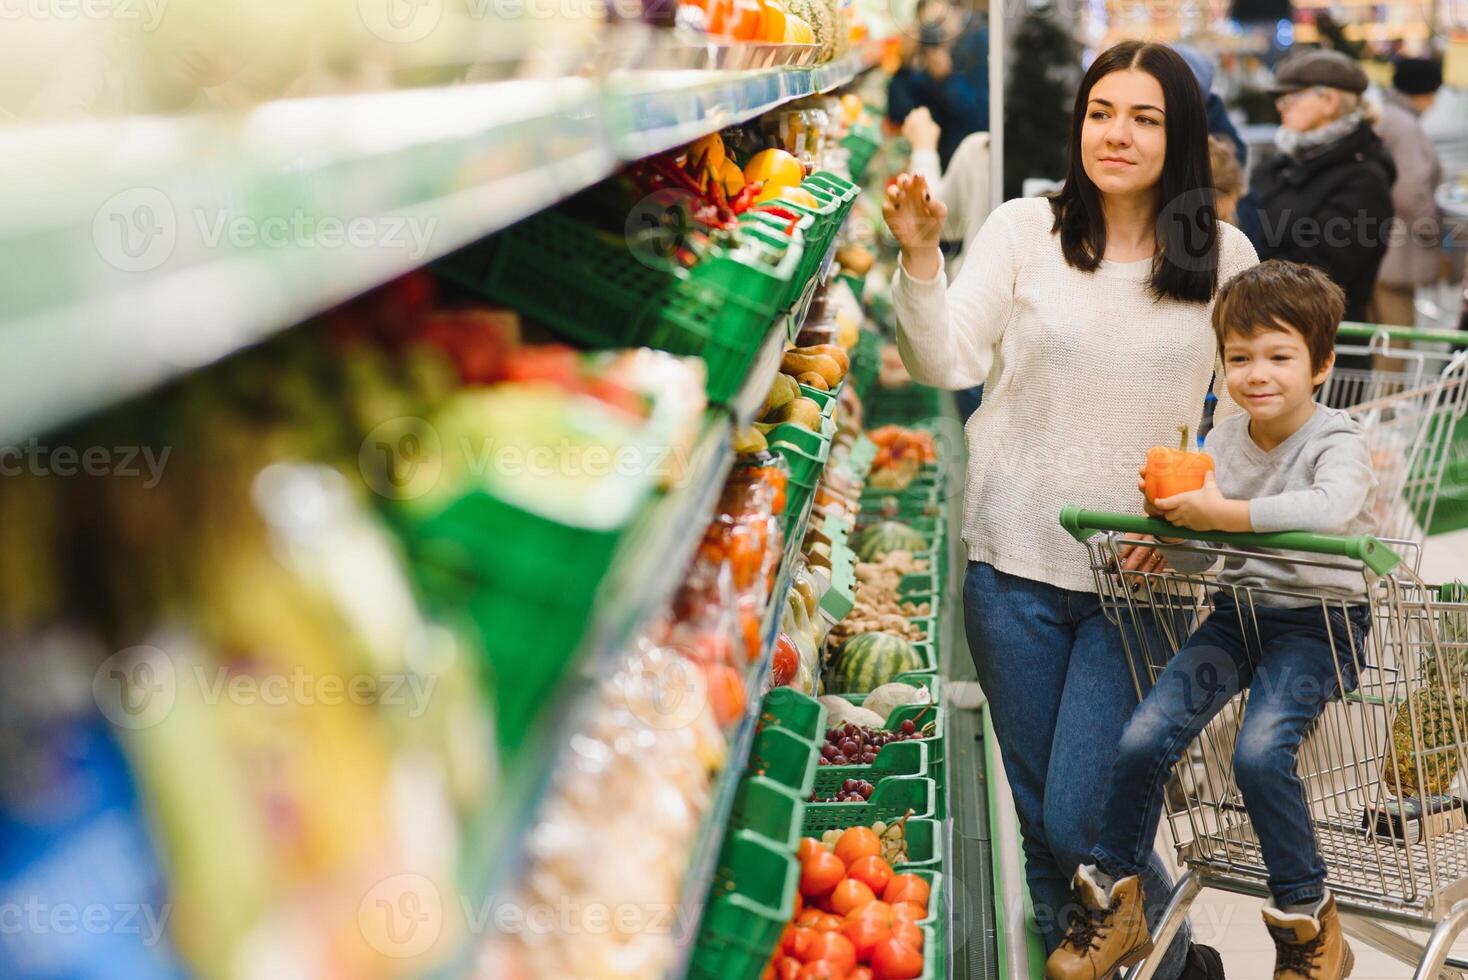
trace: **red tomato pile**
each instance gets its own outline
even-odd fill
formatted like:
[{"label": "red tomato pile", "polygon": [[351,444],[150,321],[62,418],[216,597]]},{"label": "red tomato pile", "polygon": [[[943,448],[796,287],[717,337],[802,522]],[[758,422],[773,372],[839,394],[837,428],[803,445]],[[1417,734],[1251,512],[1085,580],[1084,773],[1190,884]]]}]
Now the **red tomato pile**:
[{"label": "red tomato pile", "polygon": [[803,838],[797,853],[802,869],[795,913],[763,975],[764,980],[911,980],[922,975],[924,964],[924,934],[918,923],[927,917],[930,898],[928,882],[914,874],[897,874],[881,856],[881,841],[870,828],[852,827],[841,836],[833,853],[814,838]]}]

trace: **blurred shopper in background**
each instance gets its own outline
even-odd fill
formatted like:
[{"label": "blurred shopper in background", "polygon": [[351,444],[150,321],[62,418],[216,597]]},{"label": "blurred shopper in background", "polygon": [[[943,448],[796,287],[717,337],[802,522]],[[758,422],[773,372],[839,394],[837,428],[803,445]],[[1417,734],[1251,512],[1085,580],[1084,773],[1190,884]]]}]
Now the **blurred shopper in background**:
[{"label": "blurred shopper in background", "polygon": [[1209,150],[1216,209],[1218,219],[1239,226],[1237,218],[1239,203],[1244,191],[1244,178],[1243,169],[1231,144],[1223,136],[1209,135]]},{"label": "blurred shopper in background", "polygon": [[[925,178],[933,196],[948,208],[941,236],[941,244],[950,283],[954,279],[967,255],[967,249],[992,209],[990,141],[988,132],[971,133],[959,144],[946,170],[941,167],[938,149],[940,130],[925,107],[919,107],[908,114],[901,131],[912,147],[909,171]],[[982,403],[983,384],[954,392],[960,419],[965,422]]]},{"label": "blurred shopper in background", "polygon": [[1175,44],[1174,48],[1182,57],[1192,71],[1203,94],[1209,134],[1227,139],[1230,143],[1240,166],[1247,165],[1247,150],[1246,145],[1229,116],[1223,100],[1213,89],[1216,70],[1214,63],[1210,57],[1187,45]]},{"label": "blurred shopper in background", "polygon": [[1272,91],[1283,121],[1275,140],[1280,152],[1255,169],[1252,186],[1260,208],[1261,236],[1256,245],[1261,260],[1274,258],[1296,261],[1321,269],[1346,292],[1346,320],[1364,320],[1387,245],[1393,213],[1391,188],[1397,172],[1390,154],[1373,128],[1378,110],[1360,97],[1369,85],[1367,76],[1359,64],[1341,52],[1315,49],[1291,56],[1279,66]]},{"label": "blurred shopper in background", "polygon": [[942,168],[948,167],[960,144],[968,135],[989,129],[988,41],[985,20],[980,14],[962,8],[946,0],[924,0],[919,4],[916,43],[910,38],[908,55],[889,83],[887,114],[892,127],[901,128],[911,110],[924,106],[941,129],[937,150]]},{"label": "blurred shopper in background", "polygon": [[1384,92],[1381,120],[1376,129],[1391,155],[1397,171],[1391,194],[1396,219],[1394,233],[1381,267],[1368,312],[1371,323],[1415,326],[1415,293],[1417,286],[1430,286],[1438,280],[1442,268],[1441,229],[1434,194],[1443,172],[1437,153],[1419,119],[1430,108],[1442,83],[1441,63],[1431,59],[1409,58],[1397,61],[1392,87]]}]

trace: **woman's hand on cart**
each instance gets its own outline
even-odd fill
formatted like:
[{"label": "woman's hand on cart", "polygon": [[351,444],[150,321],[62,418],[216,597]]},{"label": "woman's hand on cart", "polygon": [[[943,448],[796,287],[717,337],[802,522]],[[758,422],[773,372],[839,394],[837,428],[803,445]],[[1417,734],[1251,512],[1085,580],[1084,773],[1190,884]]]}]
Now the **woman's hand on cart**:
[{"label": "woman's hand on cart", "polygon": [[930,279],[941,269],[940,239],[947,212],[947,206],[932,196],[925,178],[920,175],[904,173],[898,175],[888,188],[883,204],[884,219],[903,250],[902,263],[908,274],[919,279]]},{"label": "woman's hand on cart", "polygon": [[1128,534],[1122,540],[1132,543],[1122,544],[1118,550],[1118,570],[1123,574],[1129,572],[1155,573],[1165,571],[1168,566],[1166,558],[1159,550],[1145,546],[1158,543],[1158,539],[1148,535]]}]

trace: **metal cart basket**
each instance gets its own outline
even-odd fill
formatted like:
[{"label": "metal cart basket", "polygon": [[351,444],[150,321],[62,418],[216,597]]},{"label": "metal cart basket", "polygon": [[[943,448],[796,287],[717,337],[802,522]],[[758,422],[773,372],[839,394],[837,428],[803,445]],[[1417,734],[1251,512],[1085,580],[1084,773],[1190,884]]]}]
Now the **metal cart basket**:
[{"label": "metal cart basket", "polygon": [[[1297,770],[1305,786],[1307,807],[1346,932],[1415,966],[1417,980],[1442,976],[1459,980],[1468,963],[1449,958],[1450,946],[1468,922],[1468,725],[1468,596],[1460,585],[1425,585],[1414,572],[1419,555],[1416,543],[1298,533],[1260,534],[1197,533],[1153,519],[1068,508],[1061,523],[1088,548],[1102,607],[1122,631],[1139,699],[1198,625],[1210,614],[1237,616],[1246,642],[1259,604],[1317,605],[1329,632],[1333,611],[1345,617],[1345,601],[1305,593],[1221,585],[1211,573],[1117,571],[1127,533],[1190,539],[1178,548],[1198,551],[1213,543],[1264,561],[1351,569],[1363,575],[1373,624],[1362,642],[1347,628],[1335,655],[1337,676],[1351,666],[1360,680],[1354,692],[1327,705],[1297,754]],[[1232,700],[1200,736],[1204,764],[1178,766],[1183,803],[1165,816],[1186,869],[1154,938],[1157,950],[1166,948],[1202,887],[1266,896],[1267,870],[1233,773],[1233,738],[1249,706],[1247,691]],[[1387,924],[1432,929],[1428,943],[1416,943]],[[1142,963],[1129,974],[1130,980],[1147,980],[1155,963]],[[1221,595],[1234,601],[1214,611]]]},{"label": "metal cart basket", "polygon": [[1468,454],[1468,446],[1455,437],[1468,404],[1468,351],[1452,347],[1468,338],[1446,331],[1422,331],[1347,322],[1340,327],[1336,348],[1337,356],[1353,356],[1351,363],[1368,363],[1370,367],[1336,367],[1316,397],[1321,402],[1347,409],[1365,430],[1378,480],[1377,514],[1379,531],[1383,538],[1421,540],[1431,525],[1439,490],[1456,454]]}]

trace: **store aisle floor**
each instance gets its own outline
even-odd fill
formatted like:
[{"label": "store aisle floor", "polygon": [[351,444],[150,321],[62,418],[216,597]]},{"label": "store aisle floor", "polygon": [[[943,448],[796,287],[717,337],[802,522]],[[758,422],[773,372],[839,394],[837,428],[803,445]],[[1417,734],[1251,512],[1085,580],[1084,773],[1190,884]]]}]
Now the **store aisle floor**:
[{"label": "store aisle floor", "polygon": [[[1223,950],[1227,975],[1232,980],[1268,980],[1272,973],[1274,950],[1261,919],[1262,900],[1207,890],[1199,898],[1192,909],[1191,918],[1197,940]],[[1421,565],[1421,577],[1430,584],[1459,578],[1468,581],[1468,530],[1428,538]],[[1413,972],[1406,965],[1357,941],[1352,942],[1358,958],[1351,980],[1408,980]],[[1455,945],[1455,955],[1468,958],[1468,935]]]}]

